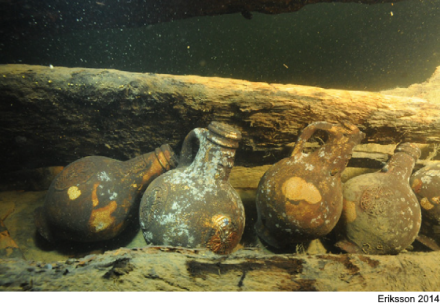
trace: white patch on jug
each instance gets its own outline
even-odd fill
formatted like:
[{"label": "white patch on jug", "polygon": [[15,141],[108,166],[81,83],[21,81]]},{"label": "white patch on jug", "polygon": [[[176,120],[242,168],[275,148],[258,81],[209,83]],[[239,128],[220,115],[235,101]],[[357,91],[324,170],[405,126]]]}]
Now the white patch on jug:
[{"label": "white patch on jug", "polygon": [[314,169],[314,166],[310,164],[306,164],[306,170],[311,171]]},{"label": "white patch on jug", "polygon": [[102,181],[111,181],[110,177],[109,177],[105,171],[103,171],[99,174],[98,175],[98,179],[100,179]]},{"label": "white patch on jug", "polygon": [[113,200],[117,198],[118,194],[115,192],[111,193],[109,189],[108,191],[108,194],[110,194],[109,200]]},{"label": "white patch on jug", "polygon": [[[174,240],[176,236],[177,235],[181,237],[186,237],[188,240],[188,244],[192,244],[194,240],[194,238],[190,233],[188,229],[188,225],[184,223],[180,223],[179,225],[171,226],[168,227],[166,232],[164,235],[164,245],[175,245]],[[181,243],[178,243],[178,246],[182,246]]]},{"label": "white patch on jug", "polygon": [[421,179],[424,184],[428,184],[430,183],[432,179],[431,176],[426,175],[428,176],[423,176]]},{"label": "white patch on jug", "polygon": [[102,230],[103,228],[104,230],[105,224],[102,222],[98,223],[95,227],[95,230],[98,231]]},{"label": "white patch on jug", "polygon": [[430,176],[440,176],[440,170],[429,170],[426,174]]},{"label": "white patch on jug", "polygon": [[160,215],[162,216],[158,219],[159,224],[163,225],[175,222],[176,220],[177,222],[177,217],[174,213],[170,213],[166,215]]},{"label": "white patch on jug", "polygon": [[150,231],[145,231],[144,234],[144,238],[148,241],[152,241],[153,239],[153,233]]},{"label": "white patch on jug", "polygon": [[[171,209],[176,210],[178,210],[179,208],[179,204],[176,202],[174,202],[171,207]],[[181,208],[179,209],[181,210]]]}]

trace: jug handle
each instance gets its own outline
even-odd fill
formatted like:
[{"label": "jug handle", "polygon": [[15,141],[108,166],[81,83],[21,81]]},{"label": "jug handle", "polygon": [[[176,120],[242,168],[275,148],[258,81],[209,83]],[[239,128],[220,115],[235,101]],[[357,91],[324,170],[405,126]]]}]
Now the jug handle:
[{"label": "jug handle", "polygon": [[328,132],[333,126],[333,124],[326,122],[315,122],[310,124],[305,128],[304,128],[301,134],[298,139],[293,151],[292,152],[291,156],[294,156],[302,153],[306,143],[313,135],[317,130],[322,130]]},{"label": "jug handle", "polygon": [[199,150],[195,151],[195,147],[199,148],[201,141],[202,136],[208,131],[204,128],[196,128],[189,132],[185,138],[183,142],[182,148],[179,161],[178,167],[182,167],[189,166],[193,161],[198,151]]}]

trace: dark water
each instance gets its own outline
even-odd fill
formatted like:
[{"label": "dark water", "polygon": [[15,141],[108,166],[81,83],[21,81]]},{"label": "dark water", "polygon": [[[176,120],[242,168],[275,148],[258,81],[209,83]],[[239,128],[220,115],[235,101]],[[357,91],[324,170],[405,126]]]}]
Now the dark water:
[{"label": "dark water", "polygon": [[440,0],[409,0],[398,3],[374,5],[352,4],[321,4],[309,5],[297,12],[277,15],[253,14],[251,21],[240,14],[195,18],[143,27],[76,32],[60,36],[46,36],[10,42],[1,46],[1,63],[19,63],[62,66],[73,66],[120,69],[129,71],[228,77],[267,82],[303,84],[337,88],[378,90],[398,86],[406,87],[410,84],[426,80],[440,63]]}]

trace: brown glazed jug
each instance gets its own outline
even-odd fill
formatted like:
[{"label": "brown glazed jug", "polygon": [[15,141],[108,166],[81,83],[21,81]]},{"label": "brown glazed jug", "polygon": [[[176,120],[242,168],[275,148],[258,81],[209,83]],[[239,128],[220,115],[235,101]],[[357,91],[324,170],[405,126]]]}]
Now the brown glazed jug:
[{"label": "brown glazed jug", "polygon": [[[332,124],[325,122],[316,122],[307,126],[300,135],[291,156],[282,160],[275,164],[264,174],[259,183],[256,200],[258,219],[256,226],[257,235],[268,244],[278,249],[293,248],[299,243],[318,238],[327,234],[334,228],[341,214],[342,208],[342,198],[341,175],[351,157],[352,150],[365,136],[355,125]],[[305,143],[319,130],[323,131],[328,137],[326,142],[318,149],[310,153],[305,153]]]},{"label": "brown glazed jug", "polygon": [[[196,128],[189,133],[184,141],[178,167],[153,181],[142,197],[140,208],[140,224],[146,242],[151,245],[176,246],[192,248],[205,247],[218,254],[229,254],[240,241],[244,229],[245,219],[244,210],[240,197],[230,184],[228,179],[234,163],[235,153],[241,139],[241,133],[229,125],[214,121],[206,128]],[[198,152],[194,154],[198,143]]]},{"label": "brown glazed jug", "polygon": [[[436,241],[436,247],[432,248],[435,250],[439,250],[440,240],[440,163],[433,163],[420,169],[411,176],[410,181],[410,185],[417,197],[421,206],[422,216],[422,224],[420,233]],[[418,239],[423,241],[423,237]],[[428,243],[428,247],[432,247]]]},{"label": "brown glazed jug", "polygon": [[51,242],[62,239],[83,242],[90,242],[111,239],[123,231],[132,215],[137,215],[141,196],[150,182],[158,176],[176,166],[177,160],[174,153],[169,145],[165,144],[153,152],[145,154],[124,162],[101,156],[91,156],[80,159],[71,163],[60,173],[55,177],[49,189],[43,206],[36,213],[36,221],[37,229],[42,236]]},{"label": "brown glazed jug", "polygon": [[416,161],[422,152],[412,143],[402,143],[395,149],[394,154],[383,170],[379,172],[360,175],[349,180],[344,184],[343,191],[344,202],[343,213],[336,229],[341,240],[335,245],[349,253],[381,254],[396,254],[410,245],[418,235],[421,223],[421,212],[419,203],[409,184],[409,180]]}]

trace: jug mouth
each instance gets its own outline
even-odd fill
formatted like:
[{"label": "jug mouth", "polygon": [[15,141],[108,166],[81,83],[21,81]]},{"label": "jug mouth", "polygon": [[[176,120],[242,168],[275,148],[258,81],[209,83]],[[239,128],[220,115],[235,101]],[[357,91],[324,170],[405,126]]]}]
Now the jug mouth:
[{"label": "jug mouth", "polygon": [[177,165],[178,161],[177,157],[172,149],[168,144],[164,144],[155,150],[155,153],[158,160],[162,167],[166,170],[174,169]]},{"label": "jug mouth", "polygon": [[216,121],[212,121],[208,127],[209,133],[207,137],[209,140],[219,145],[230,148],[239,148],[239,142],[242,138],[241,132],[233,127],[227,124]]},{"label": "jug mouth", "polygon": [[421,155],[421,151],[415,144],[411,143],[400,143],[396,148],[394,152],[396,153],[401,152],[407,153],[408,154],[413,157],[414,160],[417,160]]}]

